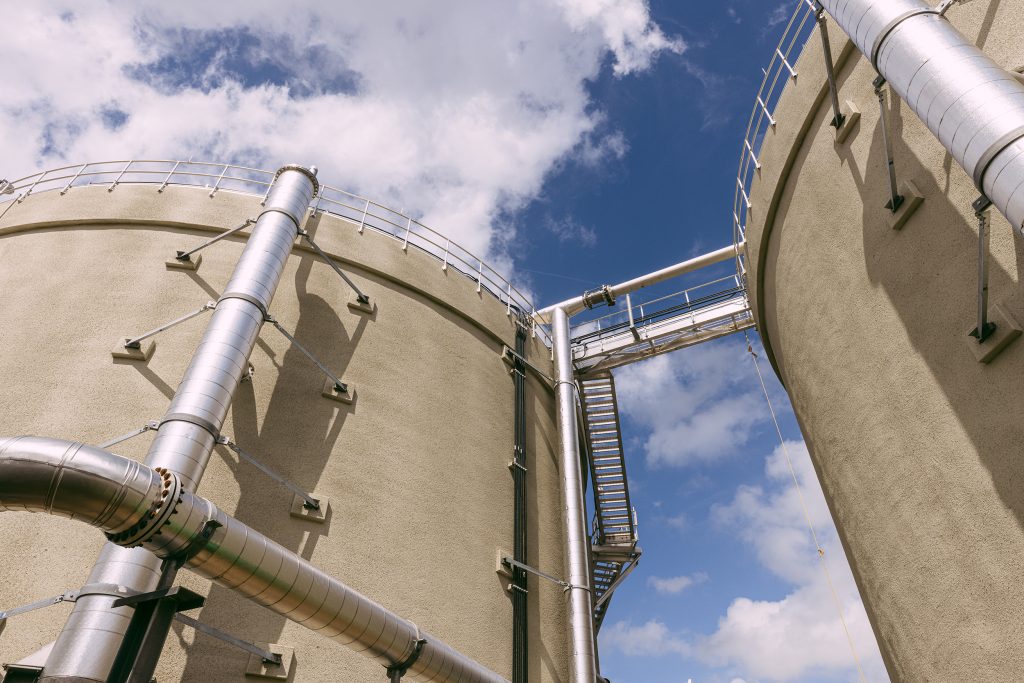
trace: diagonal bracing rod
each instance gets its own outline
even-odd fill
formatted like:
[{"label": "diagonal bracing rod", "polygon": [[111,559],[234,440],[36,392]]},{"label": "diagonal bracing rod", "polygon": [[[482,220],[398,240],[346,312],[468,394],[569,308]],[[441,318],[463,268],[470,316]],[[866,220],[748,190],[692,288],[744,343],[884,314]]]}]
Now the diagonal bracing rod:
[{"label": "diagonal bracing rod", "polygon": [[299,234],[334,271],[346,282],[356,295],[357,301],[362,304],[370,304],[369,296],[362,292],[357,286],[341,269],[334,260],[321,249],[312,239],[306,230],[300,230]]},{"label": "diagonal bracing rod", "polygon": [[233,440],[223,434],[218,440],[218,444],[223,445],[254,466],[266,475],[297,495],[304,499],[304,505],[307,509],[320,510],[320,501],[310,495],[302,489],[285,478],[240,448]]},{"label": "diagonal bracing rod", "polygon": [[268,315],[264,320],[270,323],[284,335],[290,342],[293,345],[309,359],[333,382],[335,390],[343,394],[348,392],[348,386],[343,382],[333,373],[309,351],[303,346],[273,317]]},{"label": "diagonal bracing rod", "polygon": [[196,247],[188,251],[177,251],[175,259],[179,261],[186,262],[191,261],[190,256],[223,239],[239,232],[249,226],[256,222],[254,219],[248,219],[243,223],[236,227],[221,233]]},{"label": "diagonal bracing rod", "polygon": [[885,90],[886,80],[881,74],[873,81],[874,91],[878,99],[880,110],[880,122],[887,164],[887,168],[890,196],[890,201],[885,205],[892,213],[896,213],[905,199],[898,193],[894,159],[894,154],[887,119]]},{"label": "diagonal bracing rod", "polygon": [[136,337],[125,339],[124,348],[129,349],[140,349],[142,341],[200,315],[205,312],[216,308],[216,303],[210,300],[200,308]]}]

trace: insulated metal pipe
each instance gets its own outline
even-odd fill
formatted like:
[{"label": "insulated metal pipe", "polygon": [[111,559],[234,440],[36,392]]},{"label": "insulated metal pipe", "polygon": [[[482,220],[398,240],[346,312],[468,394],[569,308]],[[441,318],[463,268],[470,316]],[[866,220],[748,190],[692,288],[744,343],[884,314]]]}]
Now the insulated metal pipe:
[{"label": "insulated metal pipe", "polygon": [[819,0],[829,13],[896,92],[918,116],[1018,232],[1024,231],[1024,84],[976,47],[940,15],[938,10],[919,0]]},{"label": "insulated metal pipe", "polygon": [[593,683],[596,679],[596,655],[588,545],[579,451],[574,371],[572,361],[568,314],[563,308],[555,308],[551,313],[553,348],[555,359],[557,415],[557,425],[559,434],[560,464],[568,564],[567,571],[570,630],[570,674],[572,683]]},{"label": "insulated metal pipe", "polygon": [[[654,272],[608,287],[607,292],[614,298],[704,267],[736,257],[744,249],[745,243],[736,244],[693,258]],[[579,296],[542,309],[535,314],[539,322],[546,323],[552,322],[552,317],[555,310],[561,309],[570,316],[581,311],[585,308],[585,296]]]},{"label": "insulated metal pipe", "polygon": [[158,559],[183,559],[185,567],[285,617],[369,657],[387,667],[406,664],[419,651],[402,680],[444,683],[509,683],[504,679],[338,580],[317,569],[307,561],[218,509],[212,502],[188,492],[181,477],[164,468],[155,469],[101,449],[57,439],[34,437],[0,438],[0,510],[43,512],[74,519],[102,529],[112,543],[133,547]]},{"label": "insulated metal pipe", "polygon": [[[152,468],[162,467],[174,473],[188,491],[196,491],[224,422],[232,397],[247,369],[248,362],[305,213],[318,188],[314,170],[291,164],[278,170],[261,213],[167,411],[144,462]],[[130,607],[112,607],[115,597],[98,594],[84,596],[76,603],[47,660],[40,682],[79,681],[105,681],[127,630],[132,612]],[[160,576],[160,562],[153,554],[112,544],[105,545],[86,583],[122,585],[141,592],[155,589]]]}]

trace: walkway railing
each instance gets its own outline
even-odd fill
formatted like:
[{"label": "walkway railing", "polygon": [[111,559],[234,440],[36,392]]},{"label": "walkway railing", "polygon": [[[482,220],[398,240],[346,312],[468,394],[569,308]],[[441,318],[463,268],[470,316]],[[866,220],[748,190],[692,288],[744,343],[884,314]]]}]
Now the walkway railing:
[{"label": "walkway railing", "polygon": [[[163,160],[123,160],[88,163],[51,169],[0,185],[0,218],[30,196],[46,191],[58,191],[62,196],[76,187],[103,185],[112,193],[120,184],[152,184],[157,192],[162,192],[170,185],[198,186],[206,188],[211,199],[219,192],[234,192],[265,197],[274,178],[274,172],[234,165],[206,162]],[[522,313],[532,321],[535,308],[530,300],[508,280],[474,254],[403,212],[394,210],[370,199],[323,184],[314,209],[347,219],[360,234],[367,229],[390,236],[406,251],[412,246],[439,259],[441,271],[452,270],[474,281],[478,292],[486,292],[505,304],[509,315]],[[548,334],[541,326],[534,326],[534,332],[550,345]]]},{"label": "walkway railing", "polygon": [[[807,41],[816,25],[814,3],[810,0],[799,0],[798,6],[792,14],[767,68],[763,69],[764,77],[754,103],[740,152],[733,209],[733,235],[734,245],[744,241],[748,212],[750,208],[749,190],[755,174],[761,168],[758,158],[766,133],[778,123],[774,117],[775,109],[787,82],[798,77],[795,65],[800,50]],[[740,249],[737,259],[738,273],[744,277],[746,270],[745,257]]]}]

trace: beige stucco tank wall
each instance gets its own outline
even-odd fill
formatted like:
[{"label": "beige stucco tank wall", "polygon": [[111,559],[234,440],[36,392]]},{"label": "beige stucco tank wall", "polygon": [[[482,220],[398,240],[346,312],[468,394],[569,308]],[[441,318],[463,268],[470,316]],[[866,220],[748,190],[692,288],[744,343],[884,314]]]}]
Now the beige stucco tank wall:
[{"label": "beige stucco tank wall", "polygon": [[[512,548],[513,383],[501,358],[502,344],[514,346],[514,326],[503,305],[464,276],[414,248],[404,252],[396,240],[325,214],[306,223],[320,245],[340,261],[378,306],[373,317],[348,309],[349,289],[328,266],[300,248],[294,251],[270,312],[357,391],[351,407],[320,396],[325,378],[269,325],[252,357],[255,381],[241,385],[223,432],[298,485],[330,498],[332,513],[324,525],[289,517],[292,494],[225,450],[215,454],[198,492],[237,517],[500,674],[511,675],[512,609],[496,569],[496,550]],[[114,361],[109,353],[118,339],[155,327],[217,297],[245,243],[240,236],[206,249],[199,272],[164,269],[173,253],[259,213],[258,198],[221,191],[212,198],[202,188],[123,185],[111,192],[99,185],[31,196],[0,220],[0,413],[4,435],[33,434],[99,443],[162,416],[206,324],[203,317],[161,334],[149,362]],[[19,513],[0,515],[0,607],[12,607],[81,586],[103,542],[102,533],[66,520]],[[216,586],[183,572],[182,583],[210,597],[197,618],[245,639],[295,647],[294,681],[384,681],[386,672],[376,664]],[[527,383],[529,551],[531,564],[561,573],[563,542],[552,393],[532,376]],[[176,624],[157,673],[158,681],[242,681],[248,654]],[[530,579],[531,681],[566,681],[564,598],[557,586]],[[0,641],[0,662],[15,662],[56,637],[70,607],[60,606],[12,618]],[[538,339],[530,339],[527,358],[550,373],[550,352]],[[112,450],[141,460],[151,438],[145,434]]]},{"label": "beige stucco tank wall", "polygon": [[[898,178],[913,181],[926,199],[902,230],[891,230],[885,205],[888,190],[878,106],[871,83],[876,73],[832,25],[832,45],[839,62],[840,98],[858,106],[863,116],[845,144],[835,144],[818,35],[813,35],[777,111],[778,126],[766,139],[760,159],[763,169],[753,184],[748,228],[750,283],[762,338],[791,397],[892,676],[899,681],[1018,681],[1024,668],[1024,594],[1018,588],[1024,565],[1024,413],[1024,341],[1018,340],[987,365],[977,362],[965,334],[976,324],[977,225],[970,204],[978,194],[970,180],[906,106],[889,100]],[[994,0],[953,6],[947,18],[993,58],[1010,69],[1024,64],[1024,1]],[[1024,323],[1024,300],[1019,285],[1024,246],[1000,215],[993,214],[990,300]]]}]

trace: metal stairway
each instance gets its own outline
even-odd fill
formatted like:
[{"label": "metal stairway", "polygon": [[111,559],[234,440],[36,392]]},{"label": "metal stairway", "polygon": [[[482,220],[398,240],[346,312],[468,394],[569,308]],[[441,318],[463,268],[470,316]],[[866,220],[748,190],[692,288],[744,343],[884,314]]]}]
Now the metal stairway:
[{"label": "metal stairway", "polygon": [[636,564],[641,552],[637,546],[636,518],[629,497],[614,381],[610,372],[602,372],[579,380],[581,406],[595,505],[593,540],[591,559],[595,630],[599,630],[614,590]]}]

